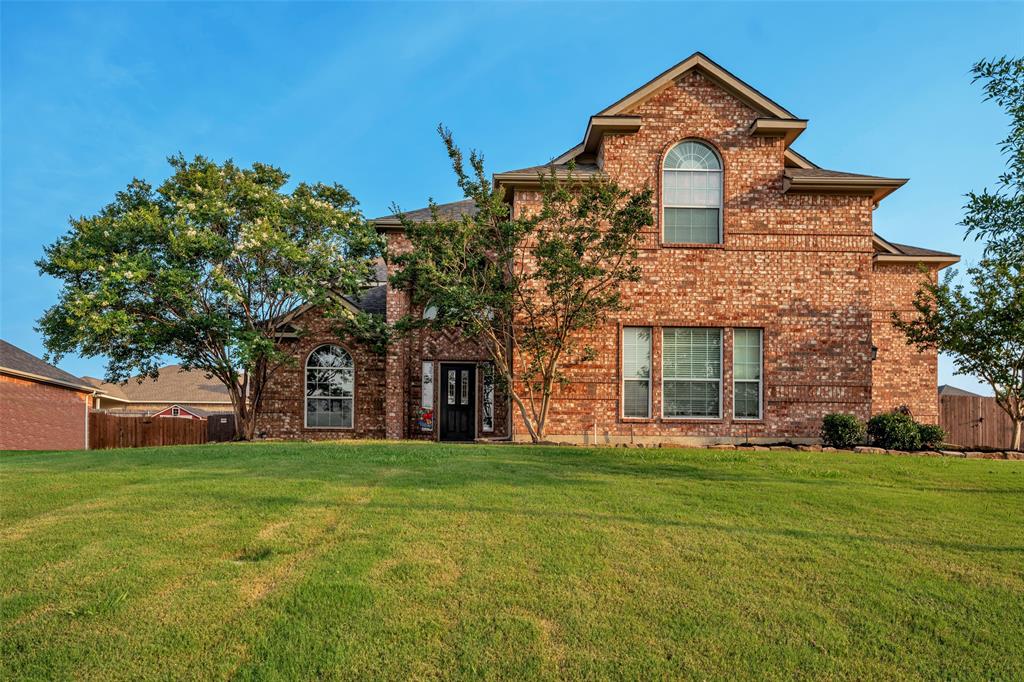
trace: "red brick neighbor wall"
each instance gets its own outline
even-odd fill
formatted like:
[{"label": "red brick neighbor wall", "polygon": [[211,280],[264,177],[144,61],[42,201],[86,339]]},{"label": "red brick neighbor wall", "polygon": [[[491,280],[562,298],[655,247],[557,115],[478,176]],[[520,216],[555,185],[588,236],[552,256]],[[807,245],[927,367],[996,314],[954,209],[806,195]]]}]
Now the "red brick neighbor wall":
[{"label": "red brick neighbor wall", "polygon": [[[660,245],[661,211],[655,206],[656,224],[646,235],[640,258],[643,281],[624,290],[625,311],[612,323],[594,331],[588,340],[599,353],[595,361],[568,370],[572,385],[555,396],[548,433],[554,439],[590,442],[596,429],[597,442],[705,442],[719,440],[817,439],[823,414],[841,410],[867,419],[871,406],[872,201],[869,196],[783,194],[784,146],[781,139],[751,137],[749,127],[758,114],[696,71],[689,73],[627,112],[642,117],[642,128],[632,135],[606,135],[600,152],[605,173],[629,188],[653,187],[660,198],[663,157],[676,142],[695,137],[716,148],[724,164],[724,244],[686,247]],[[723,382],[722,419],[661,419],[660,346],[662,326],[723,327]],[[732,420],[732,328],[752,327],[764,329],[764,415],[760,421]],[[621,325],[652,326],[652,418],[626,419],[620,416]],[[539,197],[535,191],[516,191],[515,211],[535,210]],[[517,419],[514,429],[518,437],[526,432]]]},{"label": "red brick neighbor wall", "polygon": [[905,336],[892,325],[891,316],[895,311],[908,320],[914,311],[912,304],[915,293],[926,277],[936,282],[938,272],[934,268],[926,274],[921,272],[917,263],[889,263],[877,262],[874,269],[872,293],[872,339],[877,349],[877,359],[873,364],[872,415],[906,405],[917,420],[929,423],[938,423],[937,356],[936,351],[920,352],[906,344]]},{"label": "red brick neighbor wall", "polygon": [[[385,380],[385,357],[359,344],[338,337],[333,331],[331,322],[323,318],[319,310],[313,308],[294,322],[306,332],[301,338],[292,342],[291,348],[296,364],[281,369],[271,379],[256,428],[257,437],[317,440],[385,437],[384,416]],[[309,354],[321,344],[340,345],[352,355],[355,370],[354,425],[351,429],[329,428],[306,428],[305,423],[305,364]]]},{"label": "red brick neighbor wall", "polygon": [[68,450],[85,449],[87,445],[87,417],[91,398],[89,393],[58,386],[0,374],[0,450]]}]

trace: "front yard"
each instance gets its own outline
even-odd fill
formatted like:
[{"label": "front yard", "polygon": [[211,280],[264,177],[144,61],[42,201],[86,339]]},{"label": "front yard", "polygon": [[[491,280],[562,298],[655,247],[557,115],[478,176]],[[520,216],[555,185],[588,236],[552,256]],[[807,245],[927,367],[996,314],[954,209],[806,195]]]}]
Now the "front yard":
[{"label": "front yard", "polygon": [[441,678],[629,677],[1024,678],[1024,462],[893,457],[826,453],[556,448],[364,443],[220,445],[94,452],[3,455],[0,542],[3,636],[1,678]]}]

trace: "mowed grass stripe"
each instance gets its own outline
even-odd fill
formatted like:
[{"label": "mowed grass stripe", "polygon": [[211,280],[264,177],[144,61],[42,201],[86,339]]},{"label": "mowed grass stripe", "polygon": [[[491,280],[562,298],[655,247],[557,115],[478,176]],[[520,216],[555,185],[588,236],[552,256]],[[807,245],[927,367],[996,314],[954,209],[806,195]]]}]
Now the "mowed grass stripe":
[{"label": "mowed grass stripe", "polygon": [[259,444],[3,456],[2,580],[4,678],[388,678],[913,677],[1010,678],[1023,676],[1024,612],[1024,468],[1019,463],[805,453],[656,450],[635,451],[367,442],[354,444]]}]

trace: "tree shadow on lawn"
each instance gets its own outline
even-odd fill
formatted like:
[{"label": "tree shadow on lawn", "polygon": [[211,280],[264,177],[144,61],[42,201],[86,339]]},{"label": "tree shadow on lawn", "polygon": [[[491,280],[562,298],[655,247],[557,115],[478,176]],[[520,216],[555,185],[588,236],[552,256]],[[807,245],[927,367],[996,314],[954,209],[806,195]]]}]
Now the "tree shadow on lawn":
[{"label": "tree shadow on lawn", "polygon": [[1024,553],[1024,546],[1004,546],[936,540],[924,540],[914,537],[883,536],[879,535],[816,531],[792,528],[757,528],[703,521],[692,521],[654,516],[631,515],[618,513],[608,514],[573,511],[560,511],[549,507],[541,508],[506,507],[482,505],[411,503],[397,503],[373,501],[363,507],[369,510],[382,510],[403,517],[410,512],[469,513],[526,517],[544,520],[564,519],[582,521],[590,523],[605,522],[661,527],[671,527],[718,532],[733,535],[765,536],[779,538],[837,542],[843,544],[854,542],[890,545],[903,545],[969,552]]}]

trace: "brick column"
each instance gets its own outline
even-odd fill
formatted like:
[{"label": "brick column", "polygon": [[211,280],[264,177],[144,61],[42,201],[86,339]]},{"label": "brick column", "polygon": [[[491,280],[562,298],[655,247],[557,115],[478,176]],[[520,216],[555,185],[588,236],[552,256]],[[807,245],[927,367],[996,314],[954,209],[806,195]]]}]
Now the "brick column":
[{"label": "brick column", "polygon": [[[409,342],[406,338],[390,343],[386,357],[385,380],[385,438],[390,439],[402,439],[408,436],[407,432],[408,418],[407,411]],[[391,325],[407,313],[410,304],[407,292],[395,290],[388,284],[386,310],[386,321]],[[387,236],[389,253],[394,254],[409,249],[409,243],[403,232],[389,232]],[[389,262],[388,267],[389,276],[393,272],[393,267]]]}]

